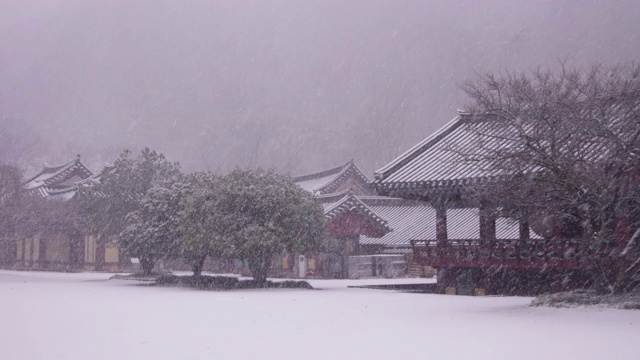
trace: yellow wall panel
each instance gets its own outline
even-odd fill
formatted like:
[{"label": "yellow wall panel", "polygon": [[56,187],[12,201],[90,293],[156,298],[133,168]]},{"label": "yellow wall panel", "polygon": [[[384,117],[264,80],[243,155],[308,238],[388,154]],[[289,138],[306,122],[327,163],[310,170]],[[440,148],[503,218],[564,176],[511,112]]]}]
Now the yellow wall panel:
[{"label": "yellow wall panel", "polygon": [[38,238],[33,238],[32,241],[32,256],[31,260],[33,261],[37,261],[39,260],[40,248],[40,239]]},{"label": "yellow wall panel", "polygon": [[32,243],[32,239],[31,238],[28,238],[24,239],[24,260],[29,261],[31,260]]},{"label": "yellow wall panel", "polygon": [[316,259],[312,258],[311,258],[307,260],[307,268],[312,271],[315,271],[316,269]]},{"label": "yellow wall panel", "polygon": [[85,262],[88,263],[94,263],[95,261],[95,250],[96,245],[95,238],[93,235],[87,235],[89,236],[85,236]]},{"label": "yellow wall panel", "polygon": [[24,239],[19,239],[18,241],[17,239],[17,244],[16,259],[19,260],[23,260],[23,253],[24,243]]},{"label": "yellow wall panel", "polygon": [[116,245],[111,243],[110,243],[105,246],[105,263],[117,263],[119,260],[119,251]]},{"label": "yellow wall panel", "polygon": [[46,257],[47,261],[65,263],[69,263],[69,237],[61,235],[57,235],[50,238],[47,244],[46,253]]}]

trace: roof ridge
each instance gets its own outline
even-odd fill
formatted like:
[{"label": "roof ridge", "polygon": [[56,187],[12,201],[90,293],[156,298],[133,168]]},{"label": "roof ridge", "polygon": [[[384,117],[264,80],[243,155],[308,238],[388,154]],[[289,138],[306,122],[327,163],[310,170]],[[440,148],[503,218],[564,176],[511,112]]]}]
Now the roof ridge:
[{"label": "roof ridge", "polygon": [[[417,200],[406,199],[397,197],[379,196],[356,196],[357,198],[368,206],[374,206],[379,205],[382,203],[386,203],[388,204],[393,203],[393,206],[426,206],[430,207],[431,205],[423,201]],[[367,202],[372,202],[371,204],[367,204]]]},{"label": "roof ridge", "polygon": [[[38,177],[46,173],[54,173],[54,174],[65,168],[79,159],[77,157],[72,160],[64,164],[60,165],[50,165],[46,162],[43,162],[43,168],[37,173],[33,176],[24,181],[24,185],[34,180]],[[45,170],[54,170],[49,172]]]},{"label": "roof ridge", "polygon": [[344,196],[345,195],[352,191],[352,189],[350,188],[335,193],[321,194],[314,196],[319,200],[326,200],[331,198],[334,197]]},{"label": "roof ridge", "polygon": [[368,178],[357,166],[353,159],[346,164],[340,172],[339,172],[332,178],[324,184],[314,189],[316,191],[324,189],[331,186],[336,180],[340,179],[341,176],[347,173],[350,169],[354,169],[355,175],[361,178],[365,183],[370,184],[371,181]]},{"label": "roof ridge", "polygon": [[351,160],[345,164],[326,170],[314,173],[294,176],[293,177],[294,182],[304,181],[309,180],[320,178],[330,175],[339,173],[350,164],[354,160]]},{"label": "roof ridge", "polygon": [[374,172],[375,181],[380,181],[387,177],[388,174],[396,170],[412,160],[420,154],[431,147],[448,134],[459,127],[470,114],[459,113],[454,118],[436,131],[386,165],[378,170]]},{"label": "roof ridge", "polygon": [[94,172],[89,169],[81,160],[79,154],[75,159],[71,161],[55,172],[53,173],[51,177],[43,181],[46,182],[52,180],[64,173],[66,171],[72,168],[76,165],[80,165],[81,166],[86,170],[88,171],[89,175],[87,178],[89,178],[94,175]]},{"label": "roof ridge", "polygon": [[351,200],[355,201],[355,206],[359,206],[363,208],[370,216],[376,219],[379,225],[390,231],[394,230],[390,228],[388,220],[383,218],[379,215],[363,202],[356,196],[352,194],[348,194],[324,210],[325,216],[331,217],[331,212],[339,208],[344,204]]}]

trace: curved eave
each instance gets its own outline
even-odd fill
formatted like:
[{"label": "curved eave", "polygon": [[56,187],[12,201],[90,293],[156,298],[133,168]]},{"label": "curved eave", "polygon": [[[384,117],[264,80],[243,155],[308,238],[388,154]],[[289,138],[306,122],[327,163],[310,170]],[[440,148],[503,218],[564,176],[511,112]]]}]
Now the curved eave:
[{"label": "curved eave", "polygon": [[314,193],[318,192],[323,193],[329,193],[331,192],[341,185],[344,180],[348,178],[351,172],[353,172],[357,178],[361,180],[365,184],[370,186],[371,182],[364,174],[355,164],[353,160],[352,160],[346,164],[342,170],[338,173],[329,181],[325,184],[314,189]]},{"label": "curved eave", "polygon": [[461,123],[464,114],[459,114],[431,135],[426,138],[416,145],[414,146],[380,169],[374,172],[374,176],[377,181],[383,180],[418,156],[438,142],[448,134],[458,127]]},{"label": "curved eave", "polygon": [[471,189],[482,187],[490,186],[498,184],[504,180],[506,176],[491,176],[489,177],[466,178],[458,179],[423,181],[409,182],[376,182],[373,184],[376,189],[382,193],[397,192],[418,192],[422,193],[427,192],[439,192],[452,190]]},{"label": "curved eave", "polygon": [[344,199],[333,205],[325,210],[325,218],[329,221],[336,218],[342,214],[353,212],[357,212],[365,216],[372,223],[384,234],[385,234],[393,230],[389,226],[387,221],[379,216],[367,206],[359,200],[354,195],[347,195]]}]

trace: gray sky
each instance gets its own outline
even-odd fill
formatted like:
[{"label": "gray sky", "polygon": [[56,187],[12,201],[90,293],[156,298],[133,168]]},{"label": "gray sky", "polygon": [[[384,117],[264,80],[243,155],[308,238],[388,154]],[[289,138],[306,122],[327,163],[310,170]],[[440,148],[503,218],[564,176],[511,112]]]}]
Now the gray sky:
[{"label": "gray sky", "polygon": [[572,66],[587,66],[595,62],[614,63],[635,61],[640,58],[640,2],[635,0],[423,1],[142,1],[0,0],[0,119],[14,125],[20,135],[40,138],[47,144],[36,148],[30,162],[63,162],[80,152],[90,165],[113,160],[123,147],[149,146],[182,163],[185,169],[225,171],[237,166],[273,166],[296,174],[335,166],[353,158],[369,174],[452,118],[467,101],[456,85],[479,71],[526,70],[538,66],[556,66],[562,58]]}]

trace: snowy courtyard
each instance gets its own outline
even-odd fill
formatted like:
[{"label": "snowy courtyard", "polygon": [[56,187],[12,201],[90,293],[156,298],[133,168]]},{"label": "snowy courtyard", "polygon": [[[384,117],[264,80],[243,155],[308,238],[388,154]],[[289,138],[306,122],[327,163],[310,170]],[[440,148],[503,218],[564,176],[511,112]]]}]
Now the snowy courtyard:
[{"label": "snowy courtyard", "polygon": [[584,308],[574,309],[535,308],[528,306],[532,298],[518,297],[464,297],[350,288],[346,286],[367,283],[381,283],[385,280],[311,280],[312,285],[319,290],[243,290],[222,292],[146,286],[132,281],[108,280],[111,274],[97,273],[62,274],[56,273],[0,271],[0,292],[2,296],[0,339],[3,359],[342,359],[390,359],[413,358],[462,359],[639,359],[640,311]]}]

